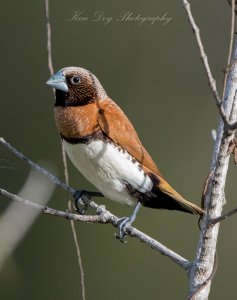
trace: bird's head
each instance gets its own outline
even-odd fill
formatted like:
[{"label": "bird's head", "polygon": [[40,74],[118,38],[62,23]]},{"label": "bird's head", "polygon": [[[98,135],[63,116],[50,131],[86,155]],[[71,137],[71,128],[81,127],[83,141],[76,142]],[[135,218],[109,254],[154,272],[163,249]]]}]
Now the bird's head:
[{"label": "bird's head", "polygon": [[51,86],[55,89],[56,102],[55,106],[77,106],[84,105],[89,103],[106,99],[107,95],[99,81],[91,72],[85,69],[78,67],[67,67],[60,70],[53,75],[46,83]]}]

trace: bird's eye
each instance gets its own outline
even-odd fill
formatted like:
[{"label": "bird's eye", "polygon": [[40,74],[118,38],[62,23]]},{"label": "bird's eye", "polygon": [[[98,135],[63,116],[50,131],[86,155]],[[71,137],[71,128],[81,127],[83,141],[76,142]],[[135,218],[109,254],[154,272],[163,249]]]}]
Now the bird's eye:
[{"label": "bird's eye", "polygon": [[75,85],[79,83],[80,79],[80,77],[76,76],[75,76],[70,79],[70,80],[73,85]]}]

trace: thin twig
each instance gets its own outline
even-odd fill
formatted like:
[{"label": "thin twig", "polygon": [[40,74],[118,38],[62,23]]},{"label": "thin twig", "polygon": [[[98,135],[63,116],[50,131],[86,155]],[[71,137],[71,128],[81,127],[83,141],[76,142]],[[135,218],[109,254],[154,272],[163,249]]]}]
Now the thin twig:
[{"label": "thin twig", "polygon": [[192,14],[191,11],[190,3],[186,0],[182,0],[184,7],[186,11],[196,39],[200,54],[205,70],[208,80],[208,82],[213,94],[222,119],[224,123],[228,125],[228,120],[222,105],[222,101],[218,93],[216,85],[216,81],[213,77],[211,71],[208,61],[208,59],[204,49],[200,34],[200,30],[198,26],[197,26]]},{"label": "thin twig", "polygon": [[[81,281],[82,295],[82,299],[84,300],[86,299],[85,288],[85,278],[84,271],[81,254],[79,241],[78,238],[77,233],[76,235],[75,222],[72,220],[70,220],[71,227],[73,236],[74,242],[76,248],[76,252],[78,261],[78,264],[80,268]],[[70,208],[71,208],[71,204],[70,199],[68,203]],[[70,210],[71,212],[71,209]]]},{"label": "thin twig", "polygon": [[233,122],[235,123],[230,124],[228,128],[231,130],[233,130],[237,129],[237,122]]},{"label": "thin twig", "polygon": [[31,201],[23,198],[14,194],[10,193],[9,192],[5,190],[0,188],[0,195],[2,195],[10,199],[18,202],[22,204],[41,211],[43,213],[63,218],[70,220],[93,223],[105,223],[103,219],[96,215],[81,215],[68,212],[60,211]]},{"label": "thin twig", "polygon": [[[69,186],[52,174],[46,170],[35,163],[16,149],[4,139],[5,138],[0,137],[0,144],[2,145],[12,153],[20,159],[26,162],[30,167],[34,169],[38,172],[45,176],[53,183],[58,186],[62,188],[73,196],[77,190],[76,190]],[[92,197],[103,197],[103,195],[99,192],[89,192],[89,195]],[[94,203],[92,202],[91,202],[89,203]],[[94,205],[90,206],[93,207],[93,206]]]},{"label": "thin twig", "polygon": [[195,259],[190,268],[189,273],[189,296],[193,300],[200,300],[207,299],[210,291],[210,288],[216,264],[216,247],[219,229],[219,223],[214,226],[210,226],[209,220],[221,215],[222,209],[224,204],[223,195],[228,167],[229,159],[228,151],[230,143],[234,136],[234,130],[229,127],[235,123],[237,118],[236,99],[236,79],[237,67],[236,63],[237,57],[237,43],[235,46],[235,52],[232,59],[230,74],[228,75],[224,98],[221,100],[217,91],[216,82],[212,76],[207,57],[204,50],[200,35],[200,31],[196,24],[192,15],[189,2],[186,0],[182,0],[184,6],[188,16],[189,21],[195,35],[199,50],[209,83],[212,91],[222,120],[219,125],[212,159],[210,171],[214,170],[213,178],[211,180],[205,195],[205,206],[207,213],[204,217],[201,226],[200,234]]},{"label": "thin twig", "polygon": [[[82,292],[82,299],[84,300],[86,299],[85,288],[85,278],[84,271],[81,254],[79,241],[78,236],[76,233],[75,224],[73,220],[70,220],[70,223],[73,236],[74,242],[76,249],[77,256],[79,269],[80,269],[81,286]],[[62,147],[62,154],[64,169],[64,176],[66,184],[69,185],[69,178],[67,161],[65,147],[64,149],[63,143],[61,143]],[[72,210],[72,206],[71,202],[70,195],[71,194],[67,193],[68,199],[68,208],[70,213]]]},{"label": "thin twig", "polygon": [[235,24],[235,0],[231,0],[232,2],[231,6],[232,4],[231,21],[230,39],[229,47],[228,58],[227,62],[227,66],[225,70],[224,78],[223,91],[222,99],[223,99],[225,92],[226,87],[227,77],[229,73],[230,69],[231,58],[233,45],[234,37],[235,30],[234,32]]},{"label": "thin twig", "polygon": [[[70,220],[88,222],[99,222],[100,219],[102,223],[110,222],[115,228],[120,224],[121,220],[108,211],[101,207],[96,204],[95,202],[91,201],[87,203],[89,207],[96,208],[101,218],[97,219],[98,216],[86,216],[75,214],[57,211],[58,210],[51,210],[50,208],[38,206],[38,204],[23,200],[23,201],[16,196],[11,194],[4,190],[0,190],[7,197],[13,200],[19,201],[23,204],[29,205],[42,210],[42,212],[58,216],[63,217]],[[136,229],[129,225],[126,229],[127,233],[135,237],[151,246],[162,254],[167,256],[183,268],[187,270],[190,265],[190,262],[173,251]],[[76,192],[74,189],[62,182],[56,177],[35,163],[34,163],[21,153],[13,147],[2,138],[0,138],[0,143],[8,149],[19,158],[26,162],[34,169],[40,173],[46,176],[49,180],[62,188],[67,191],[72,195]]]},{"label": "thin twig", "polygon": [[53,65],[52,60],[52,51],[51,34],[51,27],[49,15],[49,0],[45,0],[45,10],[46,22],[47,40],[47,46],[48,62],[48,66],[51,77],[54,73]]},{"label": "thin twig", "polygon": [[[52,60],[52,52],[51,31],[51,27],[49,13],[49,0],[45,0],[45,11],[46,19],[47,39],[47,43],[48,63],[48,68],[51,76],[52,76],[54,72]],[[79,269],[80,269],[81,281],[82,295],[82,299],[84,300],[86,299],[85,294],[85,287],[84,272],[80,250],[79,243],[75,228],[74,222],[72,219],[70,222],[74,243],[75,244],[78,261]],[[64,169],[65,181],[68,186],[69,184],[68,175],[68,171],[66,158],[65,151],[63,147],[63,143],[62,145],[62,152]],[[70,197],[68,191],[68,206],[70,212],[71,210],[71,202]]]},{"label": "thin twig", "polygon": [[[229,4],[232,6],[234,2],[234,8],[235,6],[236,8],[237,2],[237,0],[228,0]],[[237,15],[237,9],[235,8],[235,12]]]},{"label": "thin twig", "polygon": [[40,166],[32,161],[27,157],[17,150],[7,142],[1,136],[0,140],[0,144],[2,145],[12,153],[20,159],[26,162],[30,167],[34,169],[38,172],[45,176],[52,182],[56,185],[61,187],[62,188],[66,191],[73,195],[76,191],[76,190],[67,185],[56,177]]},{"label": "thin twig", "polygon": [[[91,223],[101,223],[103,224],[108,223],[112,224],[116,228],[120,225],[121,219],[111,213],[102,206],[97,206],[97,215],[80,215],[62,211],[56,210],[49,207],[34,203],[26,199],[20,197],[0,188],[0,194],[12,200],[17,201],[22,204],[39,210],[43,213],[63,218],[69,220]],[[126,229],[126,233],[131,236],[134,237],[150,246],[153,249],[158,251],[169,258],[175,263],[187,271],[190,269],[191,262],[181,256],[165,246],[132,226],[128,226]]]},{"label": "thin twig", "polygon": [[[86,300],[85,291],[84,268],[83,270],[83,268],[81,255],[78,238],[76,232],[74,222],[72,219],[70,222],[74,243],[75,244],[78,262],[79,270],[80,268],[80,273],[82,293],[82,300]],[[49,0],[45,0],[46,25],[47,27],[47,43],[48,61],[48,65],[49,71],[51,75],[52,76],[54,72],[52,60],[52,52],[51,31],[51,27],[49,15]],[[64,173],[66,184],[69,185],[69,181],[67,163],[65,150],[62,143],[61,144],[64,169]],[[68,208],[70,212],[71,210],[71,202],[70,197],[68,191]]]},{"label": "thin twig", "polygon": [[237,207],[234,208],[230,210],[230,211],[226,213],[221,215],[221,216],[216,218],[209,221],[209,223],[213,225],[222,221],[226,219],[236,213],[237,213]]}]

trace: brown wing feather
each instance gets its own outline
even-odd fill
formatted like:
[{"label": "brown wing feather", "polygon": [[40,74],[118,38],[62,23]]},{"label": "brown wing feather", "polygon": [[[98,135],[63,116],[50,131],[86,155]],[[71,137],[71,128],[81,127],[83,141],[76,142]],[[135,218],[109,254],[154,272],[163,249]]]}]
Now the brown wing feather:
[{"label": "brown wing feather", "polygon": [[[157,178],[153,181],[157,183],[156,186],[160,192],[165,194],[171,198],[187,211],[191,213],[198,214],[202,214],[205,212],[196,205],[190,202],[185,199],[170,186],[163,178],[160,172],[151,157],[145,149],[142,144],[133,126],[121,109],[110,99],[106,100],[97,102],[98,108],[98,123],[101,129],[111,140],[124,149],[129,153],[138,161],[142,164],[145,171],[152,174]],[[157,207],[159,207],[159,200],[157,203]]]},{"label": "brown wing feather", "polygon": [[161,176],[161,174],[151,157],[145,149],[142,144],[133,126],[121,109],[110,99],[98,102],[99,116],[98,123],[104,133],[113,141],[124,149],[134,157],[138,161],[147,168],[154,173]]},{"label": "brown wing feather", "polygon": [[188,201],[184,198],[169,185],[166,181],[162,179],[159,184],[159,189],[160,191],[176,201],[177,202],[178,202],[181,207],[182,207],[187,211],[194,214],[203,214],[205,213],[204,210],[199,207],[193,203],[192,203]]}]

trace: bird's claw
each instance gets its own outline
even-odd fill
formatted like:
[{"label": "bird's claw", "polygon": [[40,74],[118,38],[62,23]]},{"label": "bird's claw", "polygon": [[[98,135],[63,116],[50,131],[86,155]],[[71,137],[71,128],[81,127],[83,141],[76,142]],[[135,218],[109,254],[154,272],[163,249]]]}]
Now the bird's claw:
[{"label": "bird's claw", "polygon": [[141,206],[141,203],[138,201],[134,210],[131,216],[129,217],[127,217],[121,218],[119,223],[120,223],[118,227],[119,227],[119,231],[117,235],[116,233],[116,238],[120,240],[123,243],[127,242],[123,240],[128,236],[126,235],[128,235],[126,231],[127,227],[129,226],[135,221],[136,217],[137,214]]},{"label": "bird's claw", "polygon": [[86,212],[88,208],[88,206],[87,204],[91,197],[89,193],[87,191],[83,190],[78,190],[80,191],[76,191],[73,196],[74,200],[75,209],[79,214],[84,215]]},{"label": "bird's claw", "polygon": [[118,227],[119,229],[118,234],[116,234],[116,238],[120,240],[123,243],[125,243],[128,242],[124,239],[127,237],[126,229],[128,225],[129,226],[131,223],[130,217],[125,217],[121,219],[121,222]]}]

